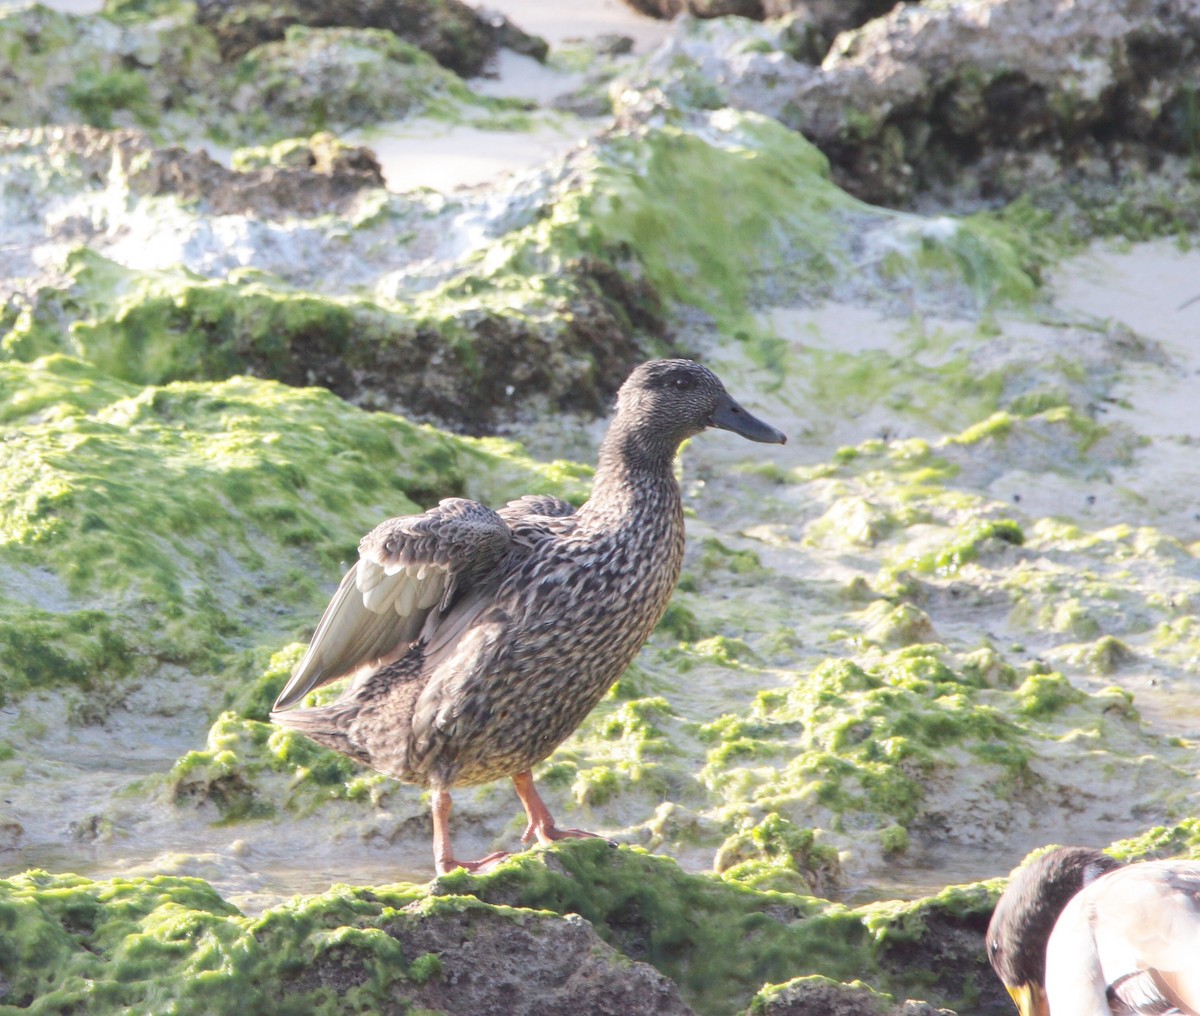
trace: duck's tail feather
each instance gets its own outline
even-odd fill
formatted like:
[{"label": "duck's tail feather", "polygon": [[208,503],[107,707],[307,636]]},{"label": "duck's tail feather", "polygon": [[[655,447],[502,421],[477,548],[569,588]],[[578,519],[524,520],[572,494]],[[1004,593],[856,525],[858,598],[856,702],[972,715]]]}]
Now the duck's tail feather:
[{"label": "duck's tail feather", "polygon": [[370,759],[367,754],[350,735],[351,722],[358,708],[352,703],[336,702],[328,706],[304,709],[290,709],[286,711],[272,711],[269,718],[277,724],[297,731],[322,746],[336,751],[364,764],[370,765]]}]

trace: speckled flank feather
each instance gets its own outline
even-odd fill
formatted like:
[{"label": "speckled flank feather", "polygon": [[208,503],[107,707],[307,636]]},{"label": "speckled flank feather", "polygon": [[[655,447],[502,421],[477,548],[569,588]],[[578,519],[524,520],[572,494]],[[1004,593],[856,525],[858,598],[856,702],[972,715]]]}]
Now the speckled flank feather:
[{"label": "speckled flank feather", "polygon": [[[602,446],[592,498],[579,509],[551,496],[526,496],[496,511],[464,499],[448,499],[421,515],[390,519],[361,541],[359,562],[348,572],[317,627],[311,645],[276,704],[273,719],[402,781],[443,789],[515,775],[544,759],[573,731],[632,660],[664,612],[679,576],[684,550],[683,512],[672,463],[681,441],[710,426],[724,427],[755,440],[781,442],[784,436],[749,415],[728,396],[716,375],[691,361],[653,361],[637,369],[620,391],[617,413]],[[312,689],[349,673],[355,679],[337,702],[325,707],[284,712]]]}]

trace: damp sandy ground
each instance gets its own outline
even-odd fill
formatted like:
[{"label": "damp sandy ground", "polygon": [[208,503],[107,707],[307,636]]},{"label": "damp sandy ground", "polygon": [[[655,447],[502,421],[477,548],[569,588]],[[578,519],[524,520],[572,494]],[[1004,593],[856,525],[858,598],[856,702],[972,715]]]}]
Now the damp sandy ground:
[{"label": "damp sandy ground", "polygon": [[446,192],[487,183],[501,175],[530,169],[563,155],[603,126],[604,120],[544,111],[559,97],[580,88],[586,77],[586,63],[566,70],[564,54],[597,37],[624,36],[633,40],[632,55],[643,56],[670,35],[671,24],[642,16],[616,0],[563,0],[554,4],[532,0],[503,0],[485,5],[503,14],[527,32],[544,37],[551,47],[551,56],[544,65],[529,57],[503,50],[488,76],[469,81],[473,90],[484,95],[528,100],[540,105],[533,130],[507,131],[447,125],[431,119],[377,125],[367,130],[346,133],[349,142],[369,145],[379,158],[388,188],[399,192],[424,187]]}]

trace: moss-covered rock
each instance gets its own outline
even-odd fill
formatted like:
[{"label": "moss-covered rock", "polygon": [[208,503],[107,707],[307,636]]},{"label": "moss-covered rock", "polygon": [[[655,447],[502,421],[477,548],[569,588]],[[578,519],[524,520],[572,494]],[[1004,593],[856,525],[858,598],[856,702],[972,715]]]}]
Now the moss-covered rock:
[{"label": "moss-covered rock", "polygon": [[437,319],[360,298],[339,298],[299,292],[253,275],[227,281],[208,280],[181,269],[140,271],[126,269],[83,248],[67,259],[66,286],[43,289],[32,308],[16,317],[0,343],[0,354],[24,362],[56,351],[85,359],[112,376],[140,385],[185,380],[220,380],[247,372],[297,386],[316,384],[366,408],[399,408],[414,417],[450,421],[459,429],[480,434],[520,411],[524,399],[539,399],[557,407],[595,413],[602,411],[631,363],[639,358],[639,337],[613,311],[621,302],[593,295],[585,267],[577,264],[561,285],[579,284],[576,314],[564,319],[543,303],[523,310],[443,307]]},{"label": "moss-covered rock", "polygon": [[184,123],[195,122],[203,115],[201,92],[214,88],[219,58],[211,36],[193,23],[183,8],[155,20],[124,28],[102,17],[74,15],[36,4],[0,13],[0,51],[9,70],[0,86],[0,122],[17,127],[86,122],[96,127],[133,126],[172,130],[164,121],[164,113],[176,132]]},{"label": "moss-covered rock", "polygon": [[[255,917],[245,917],[201,880],[164,876],[95,882],[76,876],[33,871],[0,882],[0,1008],[48,1014],[166,1010],[187,1014],[242,1011],[335,1014],[369,1011],[394,1016],[433,1011],[488,1013],[499,994],[508,1013],[531,1013],[548,1002],[573,1010],[688,1016],[672,985],[654,969],[616,954],[581,919],[487,905],[469,897],[427,897],[415,887],[399,886],[369,890],[340,886],[323,895],[296,900]],[[517,950],[524,957],[519,971],[509,962]]]},{"label": "moss-covered rock", "polygon": [[[1070,178],[1106,185],[1119,176],[1135,178],[1159,169],[1164,155],[1182,155],[1173,175],[1183,176],[1196,145],[1195,93],[1196,55],[1176,41],[1195,26],[1195,14],[1187,3],[1171,3],[1151,11],[1134,3],[1084,2],[1049,27],[1042,25],[1036,1],[983,0],[970,6],[879,7],[874,17],[839,35],[828,52],[813,56],[803,28],[819,29],[823,4],[802,5],[818,11],[817,18],[770,30],[739,19],[693,23],[678,37],[676,48],[634,78],[641,89],[653,82],[681,105],[731,106],[771,115],[814,140],[831,159],[838,182],[872,203],[907,206],[919,195],[993,200]],[[1174,205],[1187,217],[1186,203],[1163,191],[1160,204],[1142,207],[1160,220]],[[1097,210],[1097,216],[1130,217],[1126,212]],[[1123,95],[1128,105],[1113,108],[1115,95]],[[1034,24],[1040,26],[1035,45],[1029,45]]]},{"label": "moss-covered rock", "polygon": [[[223,60],[233,63],[258,46],[283,39],[290,26],[383,30],[430,54],[439,63],[465,78],[482,74],[500,45],[544,59],[548,50],[545,41],[525,33],[499,14],[486,17],[459,0],[404,0],[388,2],[315,2],[311,0],[291,0],[285,3],[247,3],[203,2],[197,4],[196,20],[213,33]],[[107,0],[104,10],[107,15],[119,21],[133,21],[179,8],[178,0]]]},{"label": "moss-covered rock", "polygon": [[292,25],[278,42],[267,42],[244,55],[233,71],[233,85],[225,100],[236,121],[236,138],[288,137],[331,128],[347,129],[390,119],[400,119],[428,109],[444,97],[468,97],[458,81],[421,50],[380,29],[316,28]]},{"label": "moss-covered rock", "polygon": [[[520,46],[518,32],[502,33],[461,3],[453,9],[461,28],[435,29],[429,22],[445,21],[453,0],[406,4],[424,10],[415,31],[397,35],[395,17],[406,18],[386,4],[393,17],[304,16],[296,10],[172,2],[149,4],[139,2],[111,5],[105,15],[74,15],[35,5],[5,12],[0,19],[0,47],[13,71],[0,86],[0,119],[14,126],[83,123],[102,128],[138,126],[171,140],[200,136],[253,143],[429,113],[473,108],[478,112],[519,108],[519,103],[475,97],[455,72],[445,69],[420,46],[431,46],[439,58],[478,72],[501,39]],[[255,46],[231,45],[228,29],[251,29]],[[452,40],[462,54],[456,61],[447,45]]]},{"label": "moss-covered rock", "polygon": [[0,363],[0,470],[4,475],[0,536],[6,656],[5,694],[64,680],[85,686],[133,672],[145,674],[169,661],[209,673],[239,644],[277,638],[294,627],[291,610],[308,625],[340,563],[351,558],[358,537],[377,522],[445,496],[474,491],[490,500],[536,488],[581,494],[570,467],[545,471],[503,443],[457,439],[394,417],[362,413],[324,392],[238,377],[217,385],[183,384],[142,388],[116,380],[79,361],[57,356],[26,363]]}]

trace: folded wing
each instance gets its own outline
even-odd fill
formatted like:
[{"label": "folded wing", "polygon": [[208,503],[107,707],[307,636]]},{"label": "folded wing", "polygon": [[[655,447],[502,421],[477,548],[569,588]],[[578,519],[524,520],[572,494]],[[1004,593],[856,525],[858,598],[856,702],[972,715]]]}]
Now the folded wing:
[{"label": "folded wing", "polygon": [[274,705],[274,711],[285,710],[301,701],[310,691],[375,662],[418,639],[432,612],[446,612],[460,595],[493,579],[496,567],[512,547],[512,533],[507,523],[494,511],[469,499],[451,498],[420,515],[393,518],[380,525],[360,541],[358,562],[349,569],[319,622],[309,646]]},{"label": "folded wing", "polygon": [[1083,891],[1078,898],[1091,920],[1099,957],[1112,1001],[1121,1003],[1134,1013],[1200,1014],[1200,863],[1177,861],[1151,861],[1122,868],[1098,880]]}]

